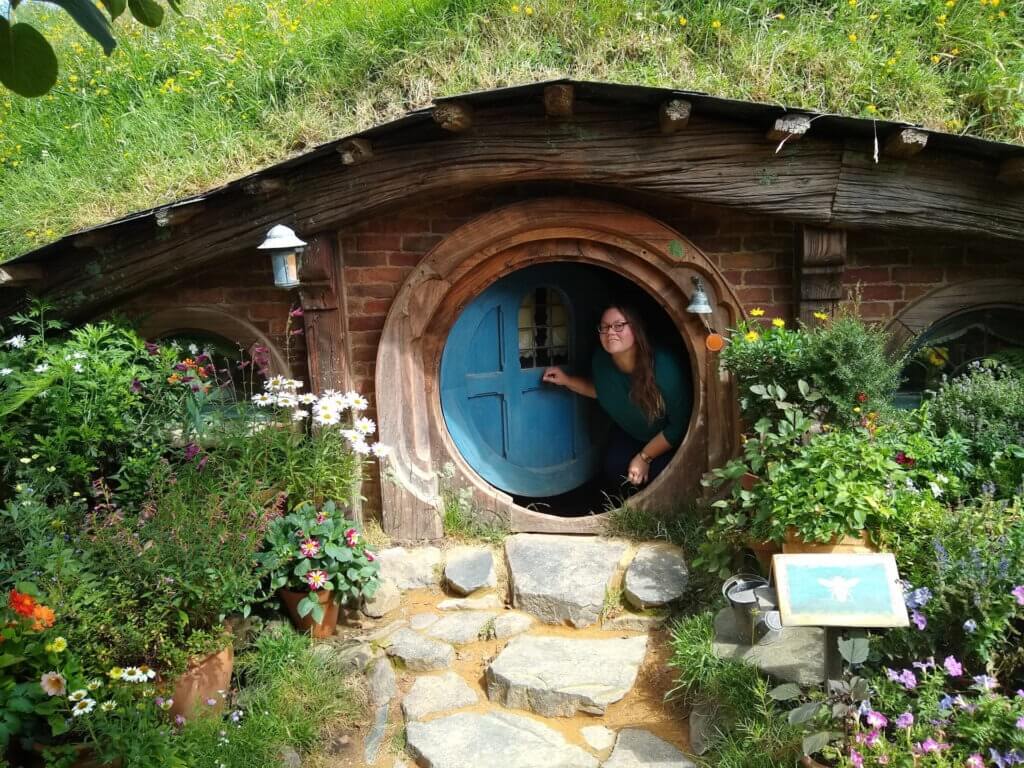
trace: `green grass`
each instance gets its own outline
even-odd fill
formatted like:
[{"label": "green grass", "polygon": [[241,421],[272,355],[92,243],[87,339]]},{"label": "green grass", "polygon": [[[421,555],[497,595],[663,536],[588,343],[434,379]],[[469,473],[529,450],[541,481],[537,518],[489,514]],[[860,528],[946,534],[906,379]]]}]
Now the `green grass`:
[{"label": "green grass", "polygon": [[33,17],[55,44],[61,63],[60,81],[49,96],[29,101],[0,91],[0,260],[29,250],[68,232],[211,187],[306,148],[396,116],[437,96],[559,76],[689,88],[719,95],[850,114],[874,115],[1007,141],[1023,143],[1024,3],[993,0],[780,0],[539,0],[517,3],[494,0],[186,0],[186,13],[153,32],[119,19],[119,47],[109,59],[60,13],[40,4],[22,5],[18,18]]},{"label": "green grass", "polygon": [[458,489],[451,486],[450,482],[454,468],[441,472],[442,482],[442,519],[445,536],[449,538],[478,541],[496,544],[500,544],[509,533],[506,528],[496,524],[481,521],[472,504],[471,493],[468,488]]},{"label": "green grass", "polygon": [[364,718],[364,706],[360,689],[328,656],[313,653],[311,640],[285,628],[262,632],[252,649],[236,660],[236,674],[242,686],[234,706],[244,713],[238,723],[224,722],[217,718],[200,719],[187,725],[182,737],[191,757],[190,764],[226,768],[280,768],[279,749],[288,745],[298,752],[316,754],[326,727],[350,727]]}]

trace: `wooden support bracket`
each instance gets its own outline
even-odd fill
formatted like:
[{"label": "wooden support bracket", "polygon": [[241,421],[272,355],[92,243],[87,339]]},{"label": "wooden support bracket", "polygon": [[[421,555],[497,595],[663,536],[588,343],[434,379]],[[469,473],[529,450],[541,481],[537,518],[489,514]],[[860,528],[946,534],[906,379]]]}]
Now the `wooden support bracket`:
[{"label": "wooden support bracket", "polygon": [[919,153],[925,148],[928,138],[927,132],[913,128],[904,128],[889,136],[885,142],[883,152],[885,156],[896,158],[909,158]]},{"label": "wooden support bracket", "polygon": [[659,126],[662,134],[671,134],[687,126],[692,110],[691,102],[680,99],[672,99],[662,103],[659,110]]},{"label": "wooden support bracket", "polygon": [[435,106],[432,113],[433,119],[442,129],[457,133],[465,131],[472,127],[473,119],[473,109],[467,102],[452,101],[442,103]]},{"label": "wooden support bracket", "polygon": [[570,84],[554,84],[544,88],[544,101],[546,114],[550,117],[563,118],[572,117],[574,106],[574,87]]},{"label": "wooden support bracket", "polygon": [[368,140],[357,138],[345,141],[339,145],[337,150],[344,165],[354,165],[370,158],[373,156],[372,146]]},{"label": "wooden support bracket", "polygon": [[776,142],[799,140],[809,130],[811,123],[811,118],[806,115],[798,114],[783,115],[775,121],[772,128],[767,132],[766,137],[769,141]]},{"label": "wooden support bracket", "polygon": [[1024,157],[1009,158],[1001,163],[997,176],[997,179],[1000,183],[1012,186],[1020,186],[1024,185]]},{"label": "wooden support bracket", "polygon": [[831,313],[843,297],[842,278],[846,260],[847,238],[845,230],[827,229],[805,226],[798,241],[797,266],[798,303],[797,313],[800,320],[811,326],[815,321],[814,312]]},{"label": "wooden support bracket", "polygon": [[35,264],[8,264],[4,265],[0,265],[0,287],[18,287],[30,285],[40,282],[43,277],[43,270],[41,265]]}]

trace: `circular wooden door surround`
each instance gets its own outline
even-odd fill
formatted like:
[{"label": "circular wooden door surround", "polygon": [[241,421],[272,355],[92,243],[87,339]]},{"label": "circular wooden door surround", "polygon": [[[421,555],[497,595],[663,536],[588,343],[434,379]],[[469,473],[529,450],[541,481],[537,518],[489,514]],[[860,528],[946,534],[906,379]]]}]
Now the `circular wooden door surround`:
[{"label": "circular wooden door surround", "polygon": [[700,494],[699,479],[709,467],[720,465],[733,453],[738,428],[731,381],[717,370],[717,356],[705,348],[706,329],[700,319],[685,312],[695,275],[703,278],[714,313],[706,319],[719,332],[733,325],[741,310],[738,299],[711,261],[682,235],[644,213],[596,200],[554,197],[521,202],[487,213],[456,230],[426,255],[401,288],[389,312],[379,346],[376,370],[376,393],[381,441],[394,448],[381,471],[384,531],[399,541],[440,538],[442,481],[448,488],[469,488],[477,515],[502,520],[511,530],[593,534],[603,529],[605,514],[581,518],[562,518],[519,507],[509,495],[487,484],[462,458],[445,426],[439,390],[440,363],[447,335],[463,308],[501,277],[529,265],[555,261],[587,263],[614,271],[645,289],[666,310],[686,344],[695,378],[693,412],[685,439],[664,473],[630,500],[633,506],[666,511]]}]

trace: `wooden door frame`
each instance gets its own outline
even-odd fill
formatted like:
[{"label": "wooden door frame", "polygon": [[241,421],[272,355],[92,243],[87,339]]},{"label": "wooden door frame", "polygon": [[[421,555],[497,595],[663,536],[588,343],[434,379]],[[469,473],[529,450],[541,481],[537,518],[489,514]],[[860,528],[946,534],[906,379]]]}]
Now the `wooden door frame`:
[{"label": "wooden door frame", "polygon": [[394,539],[404,541],[441,538],[442,489],[469,489],[475,513],[519,531],[597,533],[603,529],[606,515],[566,519],[516,506],[509,495],[487,484],[462,458],[445,426],[438,387],[441,355],[447,335],[463,307],[505,274],[537,263],[564,261],[596,265],[620,274],[647,291],[669,315],[686,344],[694,377],[693,410],[689,429],[679,450],[662,475],[630,500],[633,506],[665,511],[700,494],[699,479],[708,468],[722,464],[734,452],[739,428],[732,383],[703,345],[707,332],[699,317],[686,313],[695,275],[703,278],[713,310],[708,323],[719,331],[734,325],[742,311],[740,302],[713,262],[683,235],[644,213],[601,201],[563,197],[533,199],[494,210],[457,229],[427,254],[403,284],[387,316],[378,351],[376,370],[376,396],[381,440],[393,449],[381,469],[384,530]]}]

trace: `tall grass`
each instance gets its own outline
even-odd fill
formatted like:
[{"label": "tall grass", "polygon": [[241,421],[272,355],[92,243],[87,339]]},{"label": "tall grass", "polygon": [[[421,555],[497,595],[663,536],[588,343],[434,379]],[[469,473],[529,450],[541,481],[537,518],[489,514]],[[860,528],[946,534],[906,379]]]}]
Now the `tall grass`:
[{"label": "tall grass", "polygon": [[40,4],[22,5],[18,17],[31,16],[55,44],[61,63],[60,80],[50,95],[33,101],[0,91],[0,260],[24,252],[67,232],[207,188],[319,143],[395,116],[440,95],[558,76],[684,87],[727,96],[851,114],[876,115],[1009,141],[1024,141],[1024,3],[1007,0],[553,0],[513,3],[505,0],[189,0],[184,17],[173,16],[157,31],[118,21],[119,47],[109,59],[60,13]]}]

